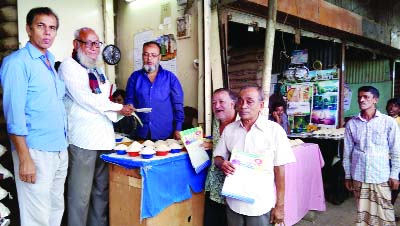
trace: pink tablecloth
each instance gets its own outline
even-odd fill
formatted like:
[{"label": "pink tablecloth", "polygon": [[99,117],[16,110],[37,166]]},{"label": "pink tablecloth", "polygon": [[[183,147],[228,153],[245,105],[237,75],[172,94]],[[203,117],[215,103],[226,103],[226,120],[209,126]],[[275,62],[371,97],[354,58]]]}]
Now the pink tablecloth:
[{"label": "pink tablecloth", "polygon": [[326,210],[321,169],[324,165],[324,161],[317,144],[306,143],[294,148],[293,149],[296,158],[296,162],[285,166],[285,222],[286,226],[290,226],[298,222],[306,215],[309,210],[325,211]]}]

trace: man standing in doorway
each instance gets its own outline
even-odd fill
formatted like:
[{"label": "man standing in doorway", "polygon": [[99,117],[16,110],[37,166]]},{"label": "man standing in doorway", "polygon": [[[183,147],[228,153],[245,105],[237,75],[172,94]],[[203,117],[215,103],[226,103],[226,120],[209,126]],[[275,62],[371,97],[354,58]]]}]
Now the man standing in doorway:
[{"label": "man standing in doorway", "polygon": [[65,92],[64,84],[57,74],[54,68],[54,56],[46,49],[50,48],[56,36],[59,25],[58,16],[48,7],[32,8],[26,16],[26,29],[29,39],[25,47],[5,58],[0,70],[1,83],[3,90],[3,107],[7,125],[7,130],[11,141],[16,185],[20,212],[21,226],[59,226],[64,210],[64,184],[67,173],[68,159],[66,133],[66,117],[63,99]]},{"label": "man standing in doorway", "polygon": [[151,112],[146,113],[142,112],[137,113],[144,126],[138,126],[136,130],[136,139],[150,139],[155,140],[171,138],[180,139],[179,131],[181,131],[184,120],[183,100],[184,96],[181,85],[177,77],[171,72],[162,68],[160,65],[161,54],[160,56],[161,46],[156,42],[152,41],[143,44],[143,51],[142,55],[143,63],[143,69],[134,72],[128,80],[126,88],[127,95],[125,103],[131,105],[135,108],[152,108]]},{"label": "man standing in doorway", "polygon": [[115,146],[115,137],[112,122],[117,120],[117,112],[128,117],[133,112],[132,107],[112,102],[109,98],[111,86],[109,81],[101,69],[100,48],[102,44],[96,32],[90,28],[84,27],[76,31],[73,43],[74,49],[73,56],[63,61],[59,69],[60,78],[64,79],[67,90],[65,101],[68,119],[69,162],[67,199],[68,205],[68,226],[108,226],[108,212],[109,188],[108,165],[98,157],[102,154],[110,152]]},{"label": "man standing in doorway", "polygon": [[[359,115],[354,117],[346,123],[343,162],[345,173],[345,185],[348,190],[353,192],[357,203],[357,218],[356,223],[358,226],[369,225],[381,225],[390,226],[395,225],[395,218],[393,206],[391,203],[391,190],[397,190],[399,185],[398,177],[400,169],[400,131],[394,119],[379,112],[376,108],[379,96],[379,92],[375,87],[369,86],[363,86],[358,89],[358,102],[360,110]],[[389,158],[392,162],[392,168],[389,167]]]}]

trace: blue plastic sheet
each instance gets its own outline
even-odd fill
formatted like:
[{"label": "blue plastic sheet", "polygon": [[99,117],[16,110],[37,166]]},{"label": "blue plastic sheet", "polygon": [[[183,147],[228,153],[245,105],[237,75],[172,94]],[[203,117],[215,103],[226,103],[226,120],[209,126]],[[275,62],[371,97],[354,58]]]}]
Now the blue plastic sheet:
[{"label": "blue plastic sheet", "polygon": [[180,202],[192,197],[191,191],[196,192],[201,192],[204,188],[205,181],[207,170],[203,170],[197,174],[196,173],[191,164],[188,154],[184,152],[161,158],[157,158],[146,160],[140,158],[131,158],[124,156],[119,156],[115,154],[105,154],[100,156],[100,158],[109,163],[113,163],[128,169],[139,168],[142,176],[141,219],[153,217],[169,206],[176,202]]}]

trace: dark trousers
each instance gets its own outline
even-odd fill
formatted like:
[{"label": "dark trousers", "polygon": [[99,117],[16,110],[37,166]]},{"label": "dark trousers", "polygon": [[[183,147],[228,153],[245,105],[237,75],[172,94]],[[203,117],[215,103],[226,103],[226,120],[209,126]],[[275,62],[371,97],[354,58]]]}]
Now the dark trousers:
[{"label": "dark trousers", "polygon": [[206,192],[205,196],[205,200],[204,221],[204,226],[227,226],[226,213],[226,206],[225,204],[221,204],[211,200],[209,197],[209,192]]}]

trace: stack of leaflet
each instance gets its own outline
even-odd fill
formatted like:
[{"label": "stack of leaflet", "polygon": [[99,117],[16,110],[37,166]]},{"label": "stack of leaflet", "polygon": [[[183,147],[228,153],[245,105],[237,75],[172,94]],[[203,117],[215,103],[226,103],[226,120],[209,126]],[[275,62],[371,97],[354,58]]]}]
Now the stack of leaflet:
[{"label": "stack of leaflet", "polygon": [[[10,213],[10,210],[0,202],[0,226],[6,226],[10,225],[10,220],[5,217],[8,217]],[[0,179],[3,179],[12,178],[13,176],[10,171],[5,168],[0,164]],[[8,192],[4,189],[0,187],[0,200],[2,200],[8,196],[9,199],[12,199],[12,197],[9,192]],[[0,156],[4,155],[4,154],[7,150],[4,146],[0,145]]]}]

